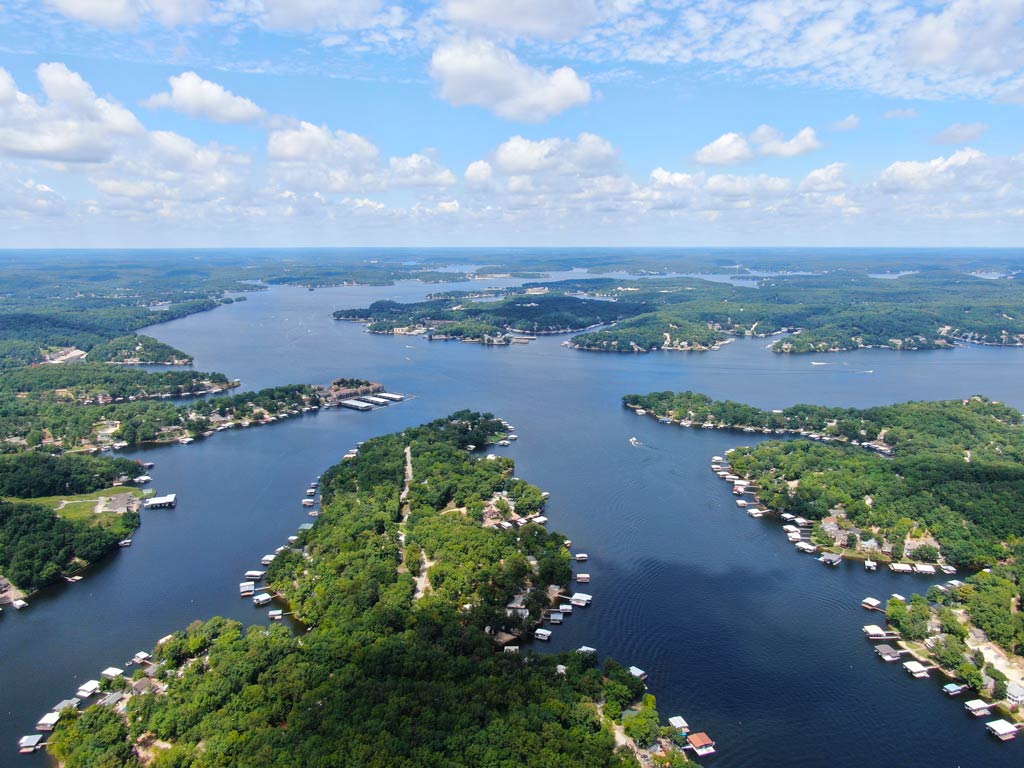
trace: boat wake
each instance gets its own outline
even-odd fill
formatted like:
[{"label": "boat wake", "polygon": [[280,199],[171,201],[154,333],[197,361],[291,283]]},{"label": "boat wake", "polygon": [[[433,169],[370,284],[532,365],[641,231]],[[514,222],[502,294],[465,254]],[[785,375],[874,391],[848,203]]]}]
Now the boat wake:
[{"label": "boat wake", "polygon": [[629,442],[632,446],[637,447],[642,447],[643,443],[639,441],[637,437],[633,436],[633,437],[629,438]]}]

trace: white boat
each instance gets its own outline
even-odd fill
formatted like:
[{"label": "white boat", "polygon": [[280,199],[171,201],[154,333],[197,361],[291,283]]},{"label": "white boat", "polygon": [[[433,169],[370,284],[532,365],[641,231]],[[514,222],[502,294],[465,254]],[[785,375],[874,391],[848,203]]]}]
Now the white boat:
[{"label": "white boat", "polygon": [[132,544],[132,538],[128,538],[122,540],[118,542],[118,546],[124,548],[130,547]]}]

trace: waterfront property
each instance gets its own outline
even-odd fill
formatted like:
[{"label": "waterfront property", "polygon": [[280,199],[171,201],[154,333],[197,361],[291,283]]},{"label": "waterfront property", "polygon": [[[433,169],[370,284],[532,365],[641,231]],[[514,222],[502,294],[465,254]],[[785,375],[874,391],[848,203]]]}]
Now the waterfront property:
[{"label": "waterfront property", "polygon": [[176,506],[176,494],[173,493],[165,495],[152,497],[143,501],[143,508],[148,509],[173,508]]},{"label": "waterfront property", "polygon": [[975,699],[965,702],[964,707],[967,712],[976,717],[980,717],[989,715],[991,711],[991,705],[983,700],[979,699]]},{"label": "waterfront property", "polygon": [[698,732],[687,736],[687,745],[699,756],[707,756],[715,753],[715,743],[706,732]]},{"label": "waterfront property", "polygon": [[1018,731],[1017,726],[1003,719],[997,719],[986,723],[986,727],[993,736],[1003,741],[1008,741],[1016,738]]},{"label": "waterfront property", "polygon": [[916,678],[927,678],[929,668],[924,665],[920,662],[916,660],[911,660],[903,663],[904,669],[912,676]]},{"label": "waterfront property", "polygon": [[871,597],[865,597],[861,604],[863,608],[870,610],[884,611],[881,600]]},{"label": "waterfront property", "polygon": [[893,647],[887,644],[881,644],[875,647],[876,654],[886,662],[895,662],[899,660],[900,655],[900,651]]},{"label": "waterfront property", "polygon": [[896,640],[900,639],[899,633],[895,631],[885,629],[877,625],[865,625],[862,630],[869,640]]}]

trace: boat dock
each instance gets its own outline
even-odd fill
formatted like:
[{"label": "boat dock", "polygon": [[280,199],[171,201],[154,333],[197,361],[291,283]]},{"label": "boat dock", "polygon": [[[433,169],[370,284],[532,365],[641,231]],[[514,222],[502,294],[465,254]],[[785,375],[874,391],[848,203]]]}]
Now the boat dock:
[{"label": "boat dock", "polygon": [[172,508],[176,507],[176,494],[173,493],[165,495],[152,497],[143,501],[143,509],[149,509]]},{"label": "boat dock", "polygon": [[885,629],[877,625],[866,625],[862,628],[865,635],[869,640],[876,641],[899,640],[900,636],[899,632]]}]

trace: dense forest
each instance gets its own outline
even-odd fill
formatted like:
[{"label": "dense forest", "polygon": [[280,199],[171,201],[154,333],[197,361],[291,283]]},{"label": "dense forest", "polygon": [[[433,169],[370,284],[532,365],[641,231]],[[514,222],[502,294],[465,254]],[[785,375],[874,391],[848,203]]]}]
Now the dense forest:
[{"label": "dense forest", "polygon": [[[903,557],[934,536],[946,561],[959,566],[989,565],[1007,557],[1005,542],[1024,536],[1024,516],[1017,500],[1024,497],[1024,418],[1018,410],[977,397],[962,401],[906,403],[860,410],[801,405],[771,412],[729,401],[720,402],[692,392],[625,396],[625,404],[646,409],[659,416],[705,424],[813,432],[836,442],[772,441],[729,454],[734,470],[757,483],[759,499],[769,508],[819,521],[839,507],[854,526],[875,531],[893,544],[893,557]],[[863,449],[867,444],[892,455],[891,459]]]},{"label": "dense forest", "polygon": [[378,301],[363,309],[344,309],[333,312],[336,319],[367,322],[372,332],[390,332],[397,328],[418,327],[429,329],[445,335],[455,335],[467,339],[481,339],[483,335],[509,331],[536,333],[568,332],[620,319],[636,313],[637,309],[627,302],[611,302],[564,295],[535,295],[517,294],[498,301],[476,302],[460,298],[437,298],[421,302],[404,304],[388,300]]},{"label": "dense forest", "polygon": [[76,454],[56,455],[27,451],[0,456],[0,497],[32,498],[64,494],[69,495],[88,493],[109,487],[118,479],[125,476],[130,478],[139,474],[139,464],[132,460],[121,458],[97,457]]},{"label": "dense forest", "polygon": [[[499,490],[525,509],[540,508],[540,491],[513,478],[511,460],[486,461],[473,457],[465,448],[494,438],[502,426],[488,415],[463,412],[427,425],[366,442],[357,458],[336,466],[322,477],[323,513],[290,553],[277,556],[266,576],[308,626],[298,637],[282,625],[244,629],[236,622],[216,618],[179,632],[155,649],[167,693],[131,697],[126,722],[93,709],[62,719],[50,741],[50,751],[68,766],[136,766],[135,740],[158,738],[171,744],[149,764],[155,767],[237,768],[314,767],[406,768],[512,766],[535,768],[621,768],[638,765],[631,753],[619,751],[599,704],[617,716],[643,693],[643,684],[612,660],[601,670],[593,653],[571,653],[554,656],[500,653],[492,634],[498,627],[515,630],[522,622],[504,608],[512,594],[528,594],[534,611],[550,577],[567,578],[562,537],[533,524],[512,533],[480,524],[484,502]],[[645,701],[630,727],[643,744],[662,733],[652,697]],[[407,507],[401,502],[406,446],[410,451],[413,473]],[[428,558],[427,589],[416,587],[422,557]]]},{"label": "dense forest", "polygon": [[[195,400],[183,405],[177,405],[164,399],[148,399],[131,402],[99,402],[92,400],[86,403],[57,399],[45,393],[38,397],[21,397],[0,391],[0,438],[23,439],[28,447],[38,446],[48,436],[69,449],[95,440],[98,426],[107,425],[114,430],[108,437],[133,444],[161,439],[168,430],[194,436],[210,429],[213,417],[246,419],[262,413],[275,415],[319,403],[322,389],[306,385],[286,385],[243,394]],[[121,375],[131,380],[139,379],[143,390],[173,390],[221,375],[184,372],[146,373],[138,370],[113,367],[106,369],[116,384]],[[70,371],[83,366],[52,366]],[[100,379],[95,386],[109,386]]]},{"label": "dense forest", "polygon": [[29,591],[48,585],[60,579],[62,573],[75,558],[87,562],[94,562],[115,549],[118,542],[137,528],[139,521],[138,514],[130,512],[98,520],[95,524],[58,517],[51,509],[34,504],[16,503],[0,500],[0,572],[22,590]]},{"label": "dense forest", "polygon": [[112,339],[93,346],[88,355],[89,360],[96,362],[110,362],[136,364],[153,363],[185,365],[192,363],[191,356],[150,336],[133,334]]},{"label": "dense forest", "polygon": [[186,395],[214,388],[223,388],[229,384],[227,377],[219,372],[174,371],[148,372],[137,368],[88,362],[65,365],[33,366],[0,371],[0,398],[11,395],[32,396],[45,400],[87,400],[102,396],[113,398],[146,398]]}]

